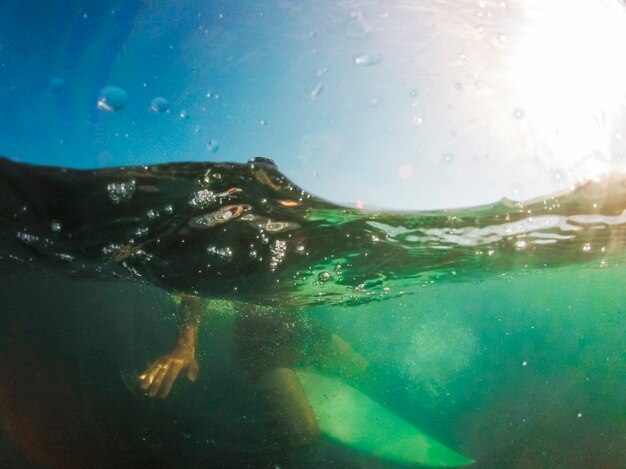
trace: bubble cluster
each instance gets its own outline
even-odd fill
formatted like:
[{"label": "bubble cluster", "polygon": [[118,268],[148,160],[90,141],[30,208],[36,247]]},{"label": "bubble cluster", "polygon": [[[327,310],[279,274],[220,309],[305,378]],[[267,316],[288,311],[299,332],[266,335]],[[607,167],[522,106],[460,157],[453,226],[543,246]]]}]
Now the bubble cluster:
[{"label": "bubble cluster", "polygon": [[132,196],[135,191],[136,187],[136,182],[134,179],[129,181],[116,183],[112,183],[108,184],[106,189],[110,199],[114,204],[118,204],[125,200],[129,200]]}]

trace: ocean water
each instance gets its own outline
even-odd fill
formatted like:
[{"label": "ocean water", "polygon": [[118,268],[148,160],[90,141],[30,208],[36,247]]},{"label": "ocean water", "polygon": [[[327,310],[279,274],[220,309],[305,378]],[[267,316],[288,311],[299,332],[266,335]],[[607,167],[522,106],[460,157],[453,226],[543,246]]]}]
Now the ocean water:
[{"label": "ocean water", "polygon": [[[83,171],[24,165],[3,158],[0,162],[0,371],[0,462],[3,467],[349,467],[384,468],[404,466],[323,436],[301,447],[287,444],[252,377],[255,367],[278,359],[268,351],[276,343],[288,343],[289,357],[279,352],[280,366],[307,367],[342,380],[426,434],[476,462],[472,467],[513,468],[618,468],[626,466],[626,304],[622,292],[626,270],[626,174],[612,173],[560,194],[526,202],[503,200],[490,206],[431,212],[397,212],[340,207],[306,193],[273,168],[262,164],[189,163]],[[138,385],[138,377],[173,344],[180,319],[180,295],[200,296],[204,310],[196,353],[200,371],[195,383],[179,375],[167,399],[150,398]],[[251,319],[243,313],[251,303],[263,312]],[[373,434],[391,431],[372,422],[367,426]],[[338,336],[350,353],[331,347]]]}]

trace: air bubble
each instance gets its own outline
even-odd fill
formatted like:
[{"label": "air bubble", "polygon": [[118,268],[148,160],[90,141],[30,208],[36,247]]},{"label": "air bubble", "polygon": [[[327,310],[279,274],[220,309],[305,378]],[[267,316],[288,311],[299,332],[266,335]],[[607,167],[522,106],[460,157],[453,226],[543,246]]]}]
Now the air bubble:
[{"label": "air bubble", "polygon": [[138,237],[142,237],[146,235],[147,234],[149,230],[147,227],[141,226],[137,228],[134,233],[134,236]]},{"label": "air bubble", "polygon": [[373,66],[382,63],[382,55],[375,53],[365,53],[358,56],[354,59],[355,64],[362,67]]},{"label": "air bubble", "polygon": [[326,271],[325,271],[318,273],[318,280],[322,283],[324,283],[328,281],[332,278],[330,273]]},{"label": "air bubble", "polygon": [[97,108],[112,112],[123,109],[127,103],[128,97],[126,92],[121,88],[114,86],[106,86],[100,90],[97,104]]},{"label": "air bubble", "polygon": [[62,228],[62,224],[58,221],[52,221],[51,226],[52,227],[50,227],[53,232],[58,233],[60,232]]},{"label": "air bubble", "polygon": [[265,126],[267,125],[267,121],[265,119],[261,119],[259,123],[261,126]]},{"label": "air bubble", "polygon": [[525,112],[524,109],[520,108],[516,108],[513,113],[514,117],[518,119],[520,119],[524,117],[525,116]]},{"label": "air bubble", "polygon": [[411,121],[414,127],[420,127],[423,123],[423,119],[421,116],[417,115],[416,115],[412,117]]},{"label": "air bubble", "polygon": [[180,112],[179,116],[181,120],[185,120],[189,118],[189,113],[186,111],[184,110]]},{"label": "air bubble", "polygon": [[153,112],[158,113],[162,113],[168,111],[169,107],[169,103],[168,102],[165,98],[161,97],[156,97],[151,100],[151,103],[150,108]]}]

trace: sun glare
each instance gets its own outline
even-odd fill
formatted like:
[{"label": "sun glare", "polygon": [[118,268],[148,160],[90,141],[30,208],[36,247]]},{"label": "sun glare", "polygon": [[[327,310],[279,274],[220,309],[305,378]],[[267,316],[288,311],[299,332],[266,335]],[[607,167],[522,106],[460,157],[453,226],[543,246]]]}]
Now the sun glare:
[{"label": "sun glare", "polygon": [[526,0],[524,4],[525,29],[520,34],[510,68],[513,99],[517,99],[534,132],[542,141],[548,154],[558,165],[580,177],[590,177],[606,168],[611,161],[610,143],[615,131],[615,122],[626,93],[626,61],[621,53],[626,42],[626,16],[623,5],[616,1],[588,0],[555,0],[548,2],[540,0]]}]

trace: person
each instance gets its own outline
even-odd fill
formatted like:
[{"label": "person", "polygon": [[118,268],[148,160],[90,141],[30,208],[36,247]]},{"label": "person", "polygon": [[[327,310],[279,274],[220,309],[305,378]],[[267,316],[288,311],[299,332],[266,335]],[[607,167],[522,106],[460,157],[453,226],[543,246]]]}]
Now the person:
[{"label": "person", "polygon": [[[347,375],[365,371],[369,363],[337,334],[326,334],[299,320],[296,311],[284,306],[267,306],[248,303],[242,303],[237,307],[234,334],[238,356],[256,391],[267,407],[276,433],[280,439],[290,446],[297,447],[310,443],[319,437],[320,430],[315,413],[293,367],[307,359],[330,370]],[[198,332],[202,318],[205,313],[203,300],[197,296],[181,293],[176,337],[172,349],[154,361],[139,377],[139,386],[149,397],[166,399],[178,377],[183,374],[192,382],[198,378],[199,365],[196,359]],[[272,160],[265,158],[256,158],[250,161],[256,166],[255,178],[275,190],[281,189],[268,176],[263,167],[277,167]],[[303,353],[302,343],[313,336],[312,345],[307,354]]]}]

